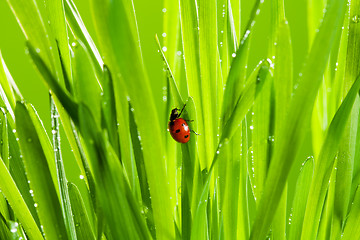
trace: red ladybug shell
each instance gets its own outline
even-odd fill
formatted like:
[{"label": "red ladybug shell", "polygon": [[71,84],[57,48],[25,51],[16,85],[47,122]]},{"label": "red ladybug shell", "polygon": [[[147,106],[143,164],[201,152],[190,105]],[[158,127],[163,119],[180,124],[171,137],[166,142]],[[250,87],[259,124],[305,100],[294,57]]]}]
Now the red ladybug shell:
[{"label": "red ladybug shell", "polygon": [[169,128],[170,133],[172,137],[172,138],[178,142],[182,143],[186,143],[189,141],[190,137],[190,130],[188,125],[186,121],[182,118],[177,118],[169,122],[168,126]]}]

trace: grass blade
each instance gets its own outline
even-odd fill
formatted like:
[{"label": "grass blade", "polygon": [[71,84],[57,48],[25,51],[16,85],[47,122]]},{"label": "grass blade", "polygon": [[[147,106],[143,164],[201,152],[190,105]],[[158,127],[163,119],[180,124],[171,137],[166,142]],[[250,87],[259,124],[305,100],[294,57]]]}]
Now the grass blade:
[{"label": "grass blade", "polygon": [[350,212],[347,220],[346,223],[343,235],[342,234],[342,239],[346,240],[355,239],[359,239],[360,237],[360,230],[358,227],[360,223],[360,217],[359,219],[360,209],[360,196],[359,185],[356,191],[355,196],[355,197],[352,203]]},{"label": "grass blade", "polygon": [[69,195],[74,215],[74,219],[76,230],[76,234],[79,240],[80,239],[85,239],[94,240],[96,239],[92,228],[91,227],[86,209],[80,192],[76,185],[70,182],[67,183],[68,187]]},{"label": "grass blade", "polygon": [[345,11],[345,1],[330,1],[320,29],[314,41],[313,47],[309,54],[307,63],[304,69],[301,80],[296,92],[289,105],[289,109],[285,123],[279,134],[278,139],[271,162],[262,198],[252,230],[250,239],[260,239],[264,238],[268,232],[273,217],[286,182],[290,169],[301,144],[306,134],[302,130],[310,117],[315,99],[330,52],[332,48],[337,31],[340,31]]},{"label": "grass blade", "polygon": [[67,239],[66,230],[62,216],[60,204],[45,156],[36,131],[34,125],[26,108],[22,103],[18,102],[16,105],[15,111],[17,131],[19,135],[20,144],[28,178],[31,181],[30,186],[34,193],[35,203],[40,220],[47,238],[62,239]]},{"label": "grass blade", "polygon": [[311,239],[316,236],[318,225],[327,187],[334,161],[341,139],[343,133],[353,106],[357,93],[360,88],[360,77],[358,77],[338,110],[331,123],[329,128],[323,145],[321,151],[315,164],[314,177],[313,177],[307,202],[306,210],[304,220],[302,231],[301,239]]}]

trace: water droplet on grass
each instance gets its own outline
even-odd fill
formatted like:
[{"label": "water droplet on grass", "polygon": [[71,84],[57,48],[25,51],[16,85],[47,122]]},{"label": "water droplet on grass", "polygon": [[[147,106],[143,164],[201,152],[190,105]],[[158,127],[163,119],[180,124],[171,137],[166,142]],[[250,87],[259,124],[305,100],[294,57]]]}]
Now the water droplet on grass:
[{"label": "water droplet on grass", "polygon": [[360,22],[360,18],[359,15],[354,15],[352,18],[352,22],[355,23],[359,23]]},{"label": "water droplet on grass", "polygon": [[165,46],[162,48],[163,52],[166,52],[167,51],[167,47]]}]

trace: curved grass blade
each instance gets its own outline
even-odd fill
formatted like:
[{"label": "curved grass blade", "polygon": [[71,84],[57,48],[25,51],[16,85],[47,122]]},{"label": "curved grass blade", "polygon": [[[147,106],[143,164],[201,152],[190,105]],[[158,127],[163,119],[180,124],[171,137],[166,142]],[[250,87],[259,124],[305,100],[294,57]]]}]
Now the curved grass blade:
[{"label": "curved grass blade", "polygon": [[72,31],[75,35],[75,37],[81,41],[86,47],[89,51],[97,76],[100,79],[102,75],[102,70],[104,63],[100,54],[90,35],[87,30],[75,5],[73,1],[71,0],[65,0],[64,3],[64,8],[67,22]]},{"label": "curved grass blade", "polygon": [[72,98],[68,93],[68,92],[63,89],[56,79],[52,74],[50,70],[39,54],[36,51],[29,41],[26,43],[28,51],[36,67],[42,76],[45,81],[45,83],[48,87],[57,97],[66,110],[72,118],[75,123],[78,124],[78,107],[74,100]]},{"label": "curved grass blade", "polygon": [[30,186],[34,194],[35,203],[40,221],[43,226],[46,238],[63,239],[68,239],[61,210],[59,199],[53,182],[51,176],[47,161],[34,125],[28,112],[24,104],[17,102],[15,110],[17,132],[19,136],[20,143],[28,179],[31,181]]},{"label": "curved grass blade", "polygon": [[308,158],[303,164],[298,177],[296,184],[295,193],[294,198],[292,204],[291,221],[291,225],[289,225],[288,235],[289,239],[299,239],[301,235],[302,226],[305,213],[306,201],[303,199],[307,199],[309,192],[311,181],[313,177],[314,167],[314,162],[313,158]]},{"label": "curved grass blade", "polygon": [[310,239],[316,236],[322,208],[325,197],[332,168],[334,163],[334,159],[338,150],[338,148],[342,139],[341,137],[343,134],[357,94],[360,88],[360,77],[358,77],[334,117],[329,128],[322,148],[315,165],[314,177],[313,177],[307,202],[306,209],[302,231],[301,239]]},{"label": "curved grass blade", "polygon": [[[0,83],[2,87],[1,90],[4,94],[1,94],[1,98],[2,98],[5,104],[7,109],[10,113],[12,117],[13,122],[14,120],[14,115],[13,111],[15,108],[15,103],[16,99],[12,88],[10,83],[8,79],[7,72],[9,75],[9,72],[2,55],[0,50]],[[7,101],[5,101],[6,98]]]},{"label": "curved grass blade", "polygon": [[30,239],[44,239],[38,227],[21,194],[4,163],[2,159],[0,159],[0,188],[2,192],[11,206],[14,212],[21,223],[26,233]]},{"label": "curved grass blade", "polygon": [[76,94],[77,101],[85,104],[92,112],[93,116],[99,116],[95,119],[98,125],[100,125],[101,107],[101,96],[102,88],[97,78],[96,78],[94,66],[90,58],[90,56],[86,47],[79,39],[78,41],[73,49],[74,53],[73,58],[74,91]]},{"label": "curved grass blade", "polygon": [[266,237],[282,192],[285,186],[288,175],[296,155],[305,136],[304,128],[308,122],[312,112],[313,106],[322,78],[330,52],[332,48],[337,31],[340,31],[345,11],[345,1],[330,1],[320,29],[315,39],[302,75],[293,98],[289,105],[289,110],[284,125],[279,134],[278,139],[271,162],[263,194],[252,230],[250,239],[261,239]]},{"label": "curved grass blade", "polygon": [[350,212],[349,213],[348,219],[347,219],[343,234],[341,239],[345,240],[358,239],[360,238],[360,228],[358,227],[360,223],[360,217],[359,219],[360,211],[360,189],[358,184],[358,186],[355,195],[355,197],[352,203]]},{"label": "curved grass blade", "polygon": [[67,183],[68,187],[69,195],[73,211],[77,238],[81,240],[83,239],[94,240],[96,239],[93,229],[91,227],[85,206],[79,190],[76,185],[70,182]]}]

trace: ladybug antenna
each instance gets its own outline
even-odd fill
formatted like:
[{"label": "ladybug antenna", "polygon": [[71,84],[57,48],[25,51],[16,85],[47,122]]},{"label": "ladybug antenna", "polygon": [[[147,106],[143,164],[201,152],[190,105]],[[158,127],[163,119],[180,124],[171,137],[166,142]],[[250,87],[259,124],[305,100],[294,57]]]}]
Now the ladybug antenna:
[{"label": "ladybug antenna", "polygon": [[177,116],[180,117],[186,105],[185,103],[183,107],[181,110],[179,115]]}]

